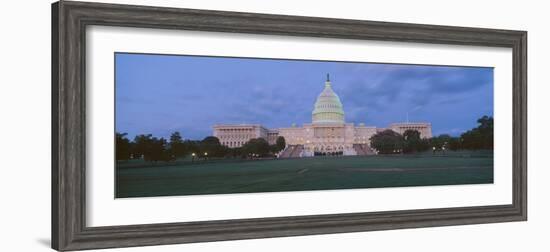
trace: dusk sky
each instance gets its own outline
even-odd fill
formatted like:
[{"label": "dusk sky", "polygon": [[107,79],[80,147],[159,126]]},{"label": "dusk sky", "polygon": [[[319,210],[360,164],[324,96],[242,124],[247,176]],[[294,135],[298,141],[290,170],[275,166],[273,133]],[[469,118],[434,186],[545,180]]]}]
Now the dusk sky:
[{"label": "dusk sky", "polygon": [[476,120],[484,115],[493,116],[493,69],[480,67],[457,67],[316,61],[259,59],[133,54],[116,53],[116,131],[129,134],[130,140],[137,134],[151,134],[155,136],[168,138],[172,132],[179,131],[185,139],[199,140],[211,134],[213,124],[234,124],[249,123],[260,124],[268,128],[290,127],[293,122],[300,126],[305,123],[311,123],[311,114],[316,98],[323,89],[327,73],[330,74],[333,89],[339,96],[344,107],[346,123],[364,123],[368,126],[387,127],[390,123],[406,121],[408,112],[409,122],[431,122],[434,135],[445,134],[457,135],[476,126]]}]

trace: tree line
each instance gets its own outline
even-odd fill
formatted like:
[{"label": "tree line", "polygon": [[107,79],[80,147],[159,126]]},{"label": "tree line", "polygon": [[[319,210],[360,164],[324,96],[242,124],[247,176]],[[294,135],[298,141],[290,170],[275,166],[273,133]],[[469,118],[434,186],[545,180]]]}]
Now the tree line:
[{"label": "tree line", "polygon": [[241,157],[239,158],[264,157],[273,156],[285,148],[286,144],[284,138],[280,136],[276,139],[276,144],[270,145],[264,138],[259,138],[251,139],[241,147],[235,148],[230,148],[221,144],[218,138],[213,136],[206,137],[202,140],[184,140],[179,132],[175,132],[171,134],[169,141],[168,139],[155,137],[151,134],[143,134],[135,136],[133,140],[128,139],[127,133],[116,133],[116,160],[120,161],[134,159],[142,159],[149,162],[162,161],[173,161],[177,159],[191,156],[193,159],[220,158]]},{"label": "tree line", "polygon": [[[136,135],[132,141],[128,139],[126,133],[116,133],[116,157],[117,161],[133,159],[143,159],[147,161],[170,161],[190,156],[194,158],[241,158],[272,157],[285,148],[286,144],[284,137],[280,136],[276,139],[276,143],[271,145],[263,138],[252,139],[245,143],[242,147],[232,148],[222,145],[217,137],[211,136],[206,137],[202,140],[184,140],[179,132],[173,132],[169,139],[155,137],[150,134]],[[470,150],[493,149],[493,117],[483,116],[477,120],[478,126],[456,137],[445,134],[430,138],[421,138],[420,132],[413,130],[407,130],[402,135],[389,129],[378,133],[370,138],[371,146],[381,154],[404,153],[412,153],[430,150],[438,151],[445,150]]]},{"label": "tree line", "polygon": [[419,132],[415,130],[406,130],[402,135],[389,129],[378,133],[371,137],[371,147],[377,150],[381,154],[404,153],[412,153],[426,151],[432,149],[433,151],[456,150],[472,150],[493,149],[493,117],[483,116],[477,120],[478,126],[461,134],[459,137],[453,137],[447,134],[443,134],[436,137],[428,138],[421,138]]}]

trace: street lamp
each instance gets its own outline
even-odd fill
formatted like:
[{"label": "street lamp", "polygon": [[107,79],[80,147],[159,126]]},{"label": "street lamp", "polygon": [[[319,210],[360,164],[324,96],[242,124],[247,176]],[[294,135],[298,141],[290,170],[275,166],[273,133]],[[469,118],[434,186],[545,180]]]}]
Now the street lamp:
[{"label": "street lamp", "polygon": [[196,154],[194,153],[192,153],[192,163],[194,161]]}]

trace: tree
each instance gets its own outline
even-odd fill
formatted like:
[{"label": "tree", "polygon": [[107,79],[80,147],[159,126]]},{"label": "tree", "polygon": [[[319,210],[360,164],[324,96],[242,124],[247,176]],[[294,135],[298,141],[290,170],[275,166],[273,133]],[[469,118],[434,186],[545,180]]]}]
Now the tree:
[{"label": "tree", "polygon": [[388,129],[377,133],[370,138],[371,143],[371,147],[375,149],[381,154],[389,154],[399,152],[403,149],[403,136],[397,133],[392,130]]},{"label": "tree", "polygon": [[460,138],[455,137],[451,137],[448,143],[448,148],[451,150],[455,151],[463,148],[461,143]]},{"label": "tree", "polygon": [[197,155],[200,153],[200,141],[186,140],[183,143],[183,145],[188,154],[196,153],[194,154]]},{"label": "tree", "polygon": [[282,136],[278,136],[276,140],[276,144],[275,144],[277,148],[277,152],[281,151],[282,150],[286,147],[286,142],[284,137]]},{"label": "tree", "polygon": [[283,136],[278,136],[276,140],[276,143],[272,145],[270,145],[270,152],[274,154],[279,152],[285,148],[286,146],[286,142]]},{"label": "tree", "polygon": [[451,135],[445,134],[441,134],[440,136],[434,137],[430,139],[430,143],[431,147],[438,149],[442,149],[457,150],[462,148],[459,138],[450,136]]},{"label": "tree", "polygon": [[174,132],[170,137],[170,145],[169,150],[170,154],[176,158],[184,157],[187,153],[187,150],[180,133],[178,132]]},{"label": "tree", "polygon": [[233,148],[226,148],[226,156],[233,157],[242,157],[243,155],[242,147],[235,147]]},{"label": "tree", "polygon": [[460,135],[460,137],[453,137],[449,135],[445,134],[440,135],[436,137],[431,138],[430,143],[433,148],[439,149],[443,149],[443,148],[452,150],[465,149],[475,150],[482,149],[493,149],[493,130],[494,126],[493,117],[487,116],[483,116],[477,120],[478,126],[467,131]]},{"label": "tree", "polygon": [[477,128],[481,136],[481,141],[482,141],[481,145],[482,149],[493,149],[494,137],[494,122],[493,117],[485,116],[483,116],[483,117],[477,120],[477,121],[479,125]]},{"label": "tree", "polygon": [[134,139],[134,147],[132,150],[132,156],[137,159],[141,158],[146,159],[145,156],[149,154],[151,145],[152,137],[151,133],[146,135],[142,134],[140,135],[136,135]]},{"label": "tree", "polygon": [[450,142],[452,138],[450,135],[446,134],[441,134],[441,135],[434,137],[432,137],[431,142],[431,146],[436,148],[439,149],[440,149]]},{"label": "tree", "polygon": [[406,130],[403,134],[403,152],[406,153],[411,153],[428,150],[429,146],[428,140],[420,138],[420,132],[416,130]]},{"label": "tree", "polygon": [[261,138],[253,138],[255,139],[251,139],[246,143],[242,146],[242,154],[247,156],[253,154],[257,155],[262,157],[267,155],[270,151],[270,147],[268,142],[265,139]]},{"label": "tree", "polygon": [[154,137],[151,142],[152,146],[151,145],[149,156],[145,156],[151,161],[168,161],[173,160],[173,158],[168,150],[167,145],[167,140],[163,138],[157,139],[159,138]]},{"label": "tree", "polygon": [[116,133],[116,159],[117,161],[130,159],[131,154],[130,151],[131,144],[129,140],[130,139],[126,139],[127,133]]},{"label": "tree", "polygon": [[493,149],[494,136],[493,129],[493,118],[488,116],[483,116],[477,120],[478,124],[478,127],[472,129],[462,134],[460,139],[462,147],[466,149],[475,149],[473,150],[482,149]]},{"label": "tree", "polygon": [[209,136],[205,137],[202,141],[202,144],[213,145],[220,145],[220,142],[218,138],[213,136]]},{"label": "tree", "polygon": [[204,155],[204,153],[208,153],[207,155],[210,157],[221,157],[225,156],[226,152],[226,147],[222,146],[218,138],[213,136],[208,136],[201,141],[200,146],[201,153],[198,155]]},{"label": "tree", "polygon": [[135,143],[134,154],[142,157],[146,161],[168,161],[172,159],[170,154],[167,149],[167,141],[163,138],[157,139],[159,138],[154,137],[150,134],[146,135],[139,135],[135,137],[134,141]]}]

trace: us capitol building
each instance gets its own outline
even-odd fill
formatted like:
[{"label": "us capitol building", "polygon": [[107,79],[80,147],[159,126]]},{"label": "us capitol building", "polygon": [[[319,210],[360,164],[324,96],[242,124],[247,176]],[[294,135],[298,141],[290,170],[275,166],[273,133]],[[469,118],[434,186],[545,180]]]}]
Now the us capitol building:
[{"label": "us capitol building", "polygon": [[391,123],[388,128],[377,128],[373,126],[366,126],[361,122],[357,127],[352,123],[345,123],[344,110],[339,97],[332,89],[328,74],[324,89],[316,100],[312,114],[312,123],[305,124],[301,127],[293,125],[287,128],[269,129],[257,124],[220,124],[213,126],[213,135],[219,139],[222,145],[232,148],[240,147],[253,138],[264,138],[271,144],[275,144],[278,135],[284,137],[287,146],[279,155],[279,157],[304,157],[322,155],[367,155],[376,154],[375,150],[371,149],[369,139],[378,132],[390,129],[402,135],[407,130],[417,130],[422,138],[432,138],[431,123]]}]

